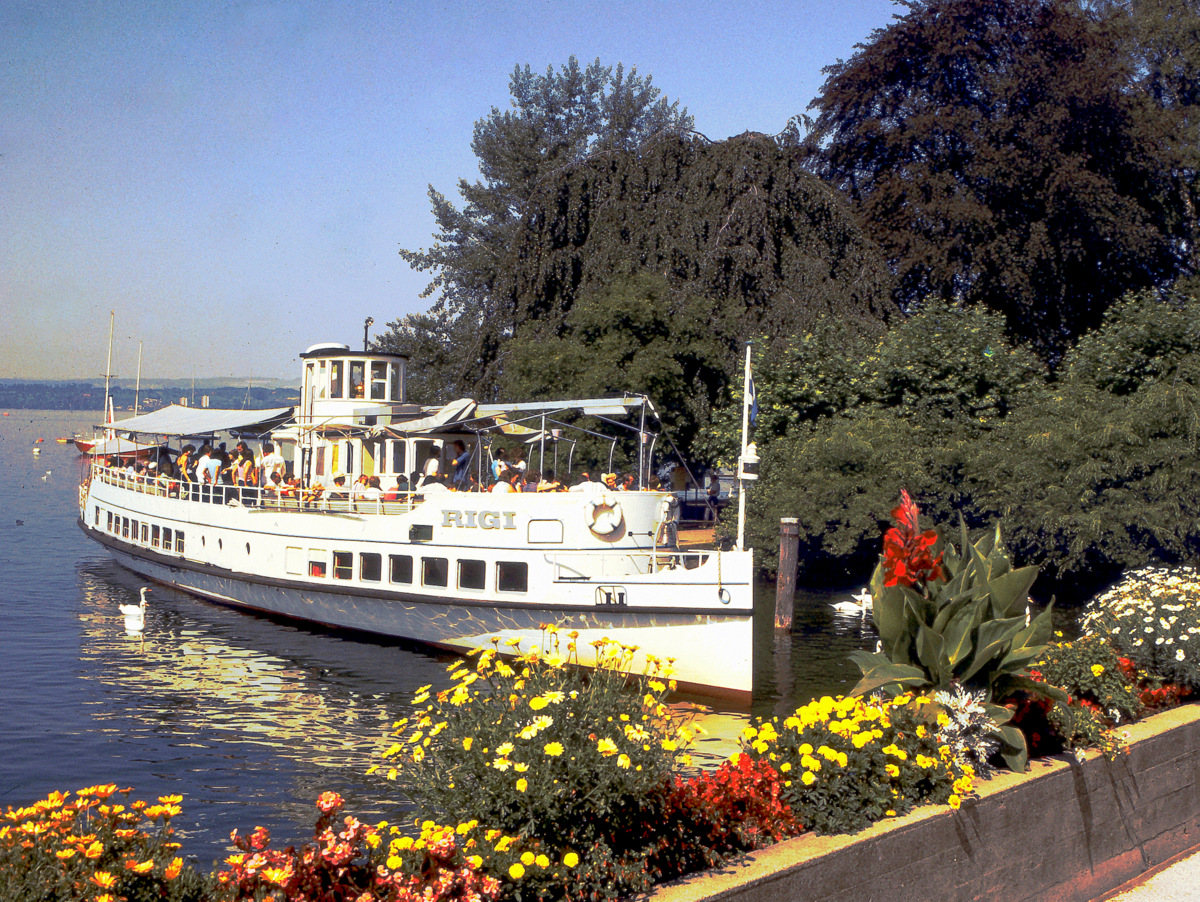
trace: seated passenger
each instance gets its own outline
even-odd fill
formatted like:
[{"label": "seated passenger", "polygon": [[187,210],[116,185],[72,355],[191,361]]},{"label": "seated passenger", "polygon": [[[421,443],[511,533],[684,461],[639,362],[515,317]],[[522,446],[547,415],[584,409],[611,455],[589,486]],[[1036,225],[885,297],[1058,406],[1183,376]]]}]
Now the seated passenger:
[{"label": "seated passenger", "polygon": [[345,501],[349,499],[349,494],[345,486],[345,475],[341,473],[336,473],[332,480],[332,486],[328,489],[327,496],[330,501]]},{"label": "seated passenger", "polygon": [[378,476],[372,476],[367,479],[367,483],[362,495],[362,499],[368,503],[379,502],[382,498],[382,493],[380,480]]},{"label": "seated passenger", "polygon": [[491,491],[495,493],[512,493],[520,490],[516,487],[521,484],[523,478],[519,470],[512,469],[505,472],[500,480],[492,487]]},{"label": "seated passenger", "polygon": [[585,471],[580,474],[580,480],[568,490],[572,492],[598,492],[602,491],[606,488],[603,483],[592,480],[589,473]]}]

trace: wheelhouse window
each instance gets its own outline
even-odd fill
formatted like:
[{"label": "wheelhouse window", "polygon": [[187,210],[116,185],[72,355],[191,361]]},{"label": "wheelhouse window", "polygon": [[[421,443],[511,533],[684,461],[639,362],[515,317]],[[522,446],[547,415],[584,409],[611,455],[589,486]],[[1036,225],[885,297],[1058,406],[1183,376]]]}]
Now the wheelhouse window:
[{"label": "wheelhouse window", "polygon": [[436,558],[424,557],[422,561],[423,586],[446,587],[448,583],[448,558]]},{"label": "wheelhouse window", "polygon": [[148,544],[148,524],[144,522],[141,525],[141,532],[140,539],[143,544]]},{"label": "wheelhouse window", "polygon": [[390,366],[390,376],[391,392],[390,399],[395,402],[399,402],[403,400],[401,384],[401,364],[398,362],[393,362]]},{"label": "wheelhouse window", "polygon": [[413,580],[413,558],[408,555],[389,555],[390,573],[390,581],[394,583],[412,584]]},{"label": "wheelhouse window", "polygon": [[128,517],[122,517],[122,538],[128,538],[130,529],[130,522]]},{"label": "wheelhouse window", "polygon": [[377,553],[362,553],[359,557],[359,566],[360,580],[376,582],[381,581],[381,555]]},{"label": "wheelhouse window", "polygon": [[163,544],[162,546],[164,550],[169,551],[173,550],[173,530],[164,528],[163,533]]},{"label": "wheelhouse window", "polygon": [[354,555],[350,552],[339,552],[335,551],[333,554],[333,578],[341,580],[349,580],[353,578],[353,561]]},{"label": "wheelhouse window", "polygon": [[528,592],[528,564],[524,562],[502,562],[497,562],[496,575],[496,587],[499,592]]},{"label": "wheelhouse window", "polygon": [[184,542],[185,536],[183,531],[176,531],[175,538],[175,552],[182,554],[184,551]]},{"label": "wheelhouse window", "polygon": [[391,473],[398,475],[407,473],[406,466],[406,444],[404,440],[391,440]]},{"label": "wheelhouse window", "polygon": [[474,589],[481,590],[485,588],[486,566],[485,562],[477,560],[459,560],[458,565],[458,588],[463,589]]},{"label": "wheelhouse window", "polygon": [[328,396],[339,399],[345,397],[345,392],[343,378],[343,361],[330,361],[329,368],[330,391]]},{"label": "wheelhouse window", "polygon": [[151,539],[150,543],[152,547],[157,548],[161,547],[161,528],[158,524],[152,526],[151,531]]},{"label": "wheelhouse window", "polygon": [[352,361],[350,364],[350,397],[356,399],[361,399],[365,397],[365,362],[361,361]]},{"label": "wheelhouse window", "polygon": [[107,514],[107,531],[113,532],[113,523],[114,521],[113,514],[110,510]]},{"label": "wheelhouse window", "polygon": [[371,378],[370,383],[370,398],[374,400],[387,400],[388,378],[388,364],[383,361],[372,361],[370,365]]}]

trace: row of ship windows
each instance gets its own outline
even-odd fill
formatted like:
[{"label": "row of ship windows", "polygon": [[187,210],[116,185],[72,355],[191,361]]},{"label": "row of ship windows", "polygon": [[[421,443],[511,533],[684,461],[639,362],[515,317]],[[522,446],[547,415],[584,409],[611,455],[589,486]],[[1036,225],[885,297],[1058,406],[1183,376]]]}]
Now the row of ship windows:
[{"label": "row of ship windows", "polygon": [[[117,516],[111,511],[107,511],[106,530],[116,536],[166,551],[172,551],[181,554],[185,551],[185,533],[181,530],[174,530],[170,528],[162,528],[157,524],[151,524],[126,517]],[[99,527],[101,522],[101,509],[97,507],[94,514],[94,525]]]},{"label": "row of ship windows", "polygon": [[[287,569],[290,574],[322,578],[328,575],[328,561],[323,550],[309,549],[306,556],[301,548],[287,547]],[[524,562],[501,562],[495,564],[495,589],[500,592],[528,592],[528,564]],[[450,584],[451,562],[447,557],[419,557],[420,585],[437,588],[448,588]],[[460,559],[455,562],[456,577],[455,584],[458,589],[483,590],[487,588],[487,561]],[[414,582],[415,562],[412,555],[391,554],[387,556],[389,583],[411,586]],[[365,582],[383,582],[383,555],[372,552],[358,553],[358,578]],[[355,575],[355,553],[346,551],[333,551],[332,578],[340,580],[353,580]]]},{"label": "row of ship windows", "polygon": [[[106,511],[106,527],[110,534],[154,548],[181,554],[185,551],[185,535],[183,531],[120,516]],[[287,570],[290,574],[324,578],[328,572],[328,558],[323,550],[309,549],[306,556],[301,548],[288,547],[286,556]],[[495,589],[500,592],[528,592],[528,564],[524,562],[501,562],[495,564]],[[488,563],[480,560],[461,559],[456,562],[456,585],[458,589],[486,590]],[[450,559],[443,557],[420,557],[420,585],[428,587],[449,588]],[[410,585],[414,583],[414,558],[410,555],[390,554],[388,558],[388,577],[391,584]],[[358,578],[365,582],[383,582],[383,557],[380,553],[364,552],[358,555]],[[333,579],[354,580],[355,554],[348,551],[333,551]],[[94,513],[94,525],[100,527],[102,511],[96,506]]]}]

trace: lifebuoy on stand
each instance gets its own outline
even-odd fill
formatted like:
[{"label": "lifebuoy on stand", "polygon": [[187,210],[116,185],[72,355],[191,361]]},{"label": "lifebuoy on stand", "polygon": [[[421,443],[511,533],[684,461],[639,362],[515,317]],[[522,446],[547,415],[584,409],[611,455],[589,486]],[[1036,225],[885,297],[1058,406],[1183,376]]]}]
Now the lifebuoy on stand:
[{"label": "lifebuoy on stand", "polygon": [[619,529],[623,522],[623,511],[619,501],[613,494],[606,492],[595,496],[588,500],[585,506],[585,518],[589,528],[594,533],[601,536],[610,535]]}]

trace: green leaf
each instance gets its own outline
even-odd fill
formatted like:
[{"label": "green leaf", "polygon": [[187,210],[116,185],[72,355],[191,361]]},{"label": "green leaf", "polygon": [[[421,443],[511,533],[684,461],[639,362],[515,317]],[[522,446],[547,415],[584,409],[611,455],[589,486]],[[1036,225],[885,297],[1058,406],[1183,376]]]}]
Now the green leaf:
[{"label": "green leaf", "polygon": [[892,663],[882,656],[864,652],[856,652],[849,655],[863,671],[864,676],[851,691],[851,695],[861,695],[890,686],[903,687],[928,685],[929,681],[925,671],[917,667]]},{"label": "green leaf", "polygon": [[979,616],[982,610],[982,605],[975,603],[968,608],[964,608],[948,625],[945,631],[944,647],[946,656],[952,669],[970,653],[973,647],[971,635],[978,624]]},{"label": "green leaf", "polygon": [[996,618],[1012,617],[1023,614],[1025,607],[1028,603],[1029,592],[1039,573],[1038,566],[1028,566],[999,575],[989,580],[989,592],[991,597],[993,614]]},{"label": "green leaf", "polygon": [[918,659],[928,673],[934,686],[941,687],[948,685],[951,673],[949,663],[943,654],[943,637],[939,634],[922,624],[919,628],[916,639],[916,646]]},{"label": "green leaf", "polygon": [[1000,620],[988,620],[980,624],[975,655],[970,666],[960,678],[965,684],[990,661],[1003,654],[1014,636],[1024,628],[1024,619],[1022,617]]}]

